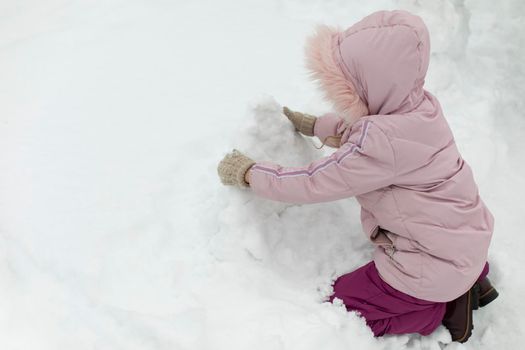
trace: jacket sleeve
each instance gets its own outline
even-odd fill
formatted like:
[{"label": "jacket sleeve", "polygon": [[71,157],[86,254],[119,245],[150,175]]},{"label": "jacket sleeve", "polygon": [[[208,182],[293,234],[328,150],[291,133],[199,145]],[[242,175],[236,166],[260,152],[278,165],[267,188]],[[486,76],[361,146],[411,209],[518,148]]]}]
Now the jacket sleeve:
[{"label": "jacket sleeve", "polygon": [[334,113],[328,113],[317,118],[314,127],[314,135],[322,142],[329,136],[334,136],[342,134],[344,130],[344,126],[343,119]]},{"label": "jacket sleeve", "polygon": [[262,197],[278,201],[293,203],[313,203],[331,201],[354,196],[380,188],[388,186],[394,182],[395,172],[395,163],[394,152],[387,136],[371,121],[367,119],[353,125],[347,141],[333,154],[315,161],[305,167],[284,167],[277,164],[266,162],[257,163],[251,168],[250,181],[250,186],[255,193]]}]

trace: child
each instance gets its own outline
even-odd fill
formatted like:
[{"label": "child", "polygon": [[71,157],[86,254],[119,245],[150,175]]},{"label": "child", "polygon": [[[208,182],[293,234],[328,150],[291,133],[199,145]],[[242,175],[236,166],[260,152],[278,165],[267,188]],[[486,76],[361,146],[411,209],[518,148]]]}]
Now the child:
[{"label": "child", "polygon": [[284,108],[284,112],[298,131],[305,135],[316,136],[324,143],[338,148],[332,155],[319,159],[304,167],[285,167],[268,162],[256,163],[235,149],[220,162],[218,170],[222,183],[229,185],[248,186],[259,196],[274,200],[295,203],[311,203],[329,201],[355,196],[361,206],[361,220],[365,234],[376,245],[373,261],[335,280],[333,297],[342,300],[348,310],[358,311],[365,319],[375,335],[413,333],[430,334],[442,323],[448,328],[454,341],[465,342],[473,329],[472,310],[490,303],[498,294],[485,276],[488,272],[487,253],[493,230],[494,218],[481,199],[470,167],[460,155],[449,127],[436,98],[422,87],[429,62],[430,46],[428,30],[420,18],[405,11],[380,11],[366,17],[345,31],[322,27],[309,42],[307,48],[308,66],[338,110],[318,118]]}]

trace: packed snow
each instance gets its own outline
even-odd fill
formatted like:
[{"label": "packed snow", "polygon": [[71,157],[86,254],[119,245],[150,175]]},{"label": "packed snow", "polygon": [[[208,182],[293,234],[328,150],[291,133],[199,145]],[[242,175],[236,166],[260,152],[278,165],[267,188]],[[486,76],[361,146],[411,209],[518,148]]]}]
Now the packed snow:
[{"label": "packed snow", "polygon": [[[20,0],[0,2],[0,248],[0,349],[166,349],[175,350],[292,349],[520,349],[525,331],[524,281],[525,173],[525,88],[524,43],[525,7],[524,1],[452,0],[384,0],[369,2],[350,0],[275,0],[261,1]],[[258,161],[275,161],[284,165],[303,165],[334,150],[297,134],[280,111],[282,105],[316,115],[331,110],[304,68],[303,42],[318,23],[347,27],[374,10],[403,8],[422,16],[431,31],[432,54],[426,88],[438,96],[464,159],[472,166],[481,196],[494,215],[496,225],[489,257],[491,278],[501,295],[495,302],[475,312],[473,335],[467,344],[450,343],[450,334],[442,327],[426,338],[415,334],[374,338],[363,319],[340,304],[326,303],[334,279],[370,261],[372,248],[361,231],[358,203],[352,198],[323,204],[293,205],[259,199],[248,190],[222,186],[216,173],[217,163],[234,147]]]}]

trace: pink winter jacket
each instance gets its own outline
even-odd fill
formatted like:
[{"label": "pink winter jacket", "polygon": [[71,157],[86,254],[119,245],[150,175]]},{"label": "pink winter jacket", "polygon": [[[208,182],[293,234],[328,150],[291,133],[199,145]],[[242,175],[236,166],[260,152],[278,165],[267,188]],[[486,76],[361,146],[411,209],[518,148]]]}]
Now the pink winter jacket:
[{"label": "pink winter jacket", "polygon": [[374,260],[381,277],[391,286],[404,293],[428,301],[445,302],[457,298],[472,286],[484,267],[493,230],[494,218],[480,197],[470,166],[461,156],[437,99],[423,88],[430,52],[428,31],[420,18],[403,11],[381,11],[367,17],[345,31],[323,30],[314,40],[314,72],[340,112],[328,114],[316,119],[314,134],[322,140],[331,135],[342,135],[341,147],[332,154],[303,167],[285,167],[268,162],[260,162],[251,167],[250,186],[257,195],[274,200],[293,203],[312,203],[330,201],[355,196],[361,207],[361,222],[366,235],[375,245]]}]

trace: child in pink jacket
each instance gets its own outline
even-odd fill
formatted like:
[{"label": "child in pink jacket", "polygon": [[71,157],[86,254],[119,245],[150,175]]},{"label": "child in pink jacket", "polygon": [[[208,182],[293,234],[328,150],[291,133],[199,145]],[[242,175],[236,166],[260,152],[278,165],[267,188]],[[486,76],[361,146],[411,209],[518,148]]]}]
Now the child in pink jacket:
[{"label": "child in pink jacket", "polygon": [[309,67],[324,89],[328,98],[333,101],[337,111],[318,118],[284,108],[284,112],[298,130],[307,136],[316,136],[324,143],[338,148],[334,153],[303,167],[287,167],[267,162],[257,163],[235,150],[220,162],[218,171],[223,183],[228,185],[249,186],[255,194],[273,200],[294,203],[312,203],[330,201],[355,196],[361,206],[361,219],[364,233],[376,246],[373,261],[335,281],[333,297],[342,300],[348,310],[358,311],[366,320],[375,335],[413,333],[428,335],[442,323],[450,330],[453,340],[463,342],[469,338],[473,327],[471,311],[492,302],[498,295],[486,277],[488,272],[487,253],[494,226],[494,218],[481,198],[470,167],[460,154],[437,99],[423,88],[430,52],[429,33],[421,18],[404,11],[381,11],[369,15],[343,32],[323,26],[308,43],[307,52]]}]

